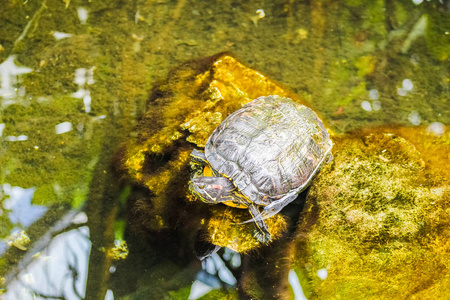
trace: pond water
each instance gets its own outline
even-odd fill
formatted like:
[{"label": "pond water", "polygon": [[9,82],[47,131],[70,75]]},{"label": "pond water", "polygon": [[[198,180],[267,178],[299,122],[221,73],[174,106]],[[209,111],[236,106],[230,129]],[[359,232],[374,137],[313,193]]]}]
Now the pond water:
[{"label": "pond water", "polygon": [[[450,229],[450,173],[444,168],[450,160],[450,2],[446,0],[324,1],[244,1],[144,0],[122,1],[50,0],[2,0],[0,16],[0,299],[167,299],[384,299],[442,299],[450,294]],[[226,51],[253,72],[259,72],[315,110],[329,129],[336,146],[335,163],[323,170],[333,175],[316,180],[308,197],[306,192],[283,213],[288,221],[283,235],[268,246],[261,245],[242,254],[224,247],[201,262],[193,253],[202,254],[200,238],[204,232],[193,230],[204,224],[202,203],[186,200],[182,207],[157,208],[161,201],[170,202],[187,190],[188,177],[180,166],[186,144],[159,142],[164,151],[147,151],[149,173],[168,170],[163,176],[149,175],[148,187],[131,180],[143,175],[131,167],[124,173],[118,165],[132,154],[135,141],[151,140],[155,133],[177,126],[177,135],[187,131],[170,121],[185,112],[203,112],[189,101],[157,102],[158,96],[166,99],[189,89],[189,63]],[[389,199],[380,206],[365,203],[362,211],[358,203],[375,199]],[[313,223],[307,212],[315,212]],[[341,177],[346,181],[333,185]],[[356,182],[354,173],[363,178]],[[375,164],[370,156],[381,160]]]}]

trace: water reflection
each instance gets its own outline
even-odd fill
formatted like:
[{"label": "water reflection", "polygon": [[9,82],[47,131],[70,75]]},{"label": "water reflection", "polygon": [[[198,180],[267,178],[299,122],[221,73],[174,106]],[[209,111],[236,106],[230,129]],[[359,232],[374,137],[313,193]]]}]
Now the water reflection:
[{"label": "water reflection", "polygon": [[192,284],[189,299],[194,300],[199,298],[212,290],[217,289],[235,286],[237,281],[233,274],[227,266],[222,258],[223,258],[227,257],[230,262],[232,257],[239,257],[237,260],[240,260],[240,254],[225,248],[225,252],[221,258],[217,253],[214,254],[210,257],[202,261],[202,270],[197,274],[196,279]]},{"label": "water reflection", "polygon": [[47,210],[47,206],[36,205],[31,203],[35,190],[34,186],[33,188],[26,189],[16,186],[12,186],[8,184],[3,184],[2,188],[4,195],[9,196],[3,200],[3,208],[8,211],[9,220],[15,225],[21,225],[25,228],[29,227],[33,223],[41,217]]},{"label": "water reflection", "polygon": [[427,131],[434,135],[439,136],[443,136],[446,130],[446,128],[444,124],[440,122],[433,122],[427,127]]},{"label": "water reflection", "polygon": [[60,31],[55,31],[54,30],[53,35],[56,38],[54,39],[60,40],[66,38],[72,37],[73,35],[69,33],[59,32]]},{"label": "water reflection", "polygon": [[69,122],[65,122],[58,124],[55,126],[55,130],[56,134],[60,134],[71,131],[72,129],[72,124]]},{"label": "water reflection", "polygon": [[421,123],[421,117],[419,113],[415,110],[413,110],[408,116],[408,120],[414,125],[420,125]]},{"label": "water reflection", "polygon": [[76,69],[75,74],[74,82],[78,85],[78,91],[72,94],[72,97],[82,99],[84,104],[84,109],[86,113],[91,112],[91,93],[87,86],[95,83],[94,78],[94,72],[95,66],[89,69],[81,68]]},{"label": "water reflection", "polygon": [[23,97],[25,93],[24,88],[21,84],[21,75],[29,73],[33,71],[33,69],[26,67],[19,66],[15,63],[16,55],[10,55],[4,62],[0,64],[0,77],[1,81],[0,95],[3,99],[2,103],[2,107],[15,102],[10,100],[18,96]]},{"label": "water reflection", "polygon": [[290,270],[288,279],[289,283],[290,284],[294,294],[294,299],[297,300],[305,300],[307,299],[306,296],[305,296],[301,286],[300,281],[295,271],[296,270]]},{"label": "water reflection", "polygon": [[[70,212],[59,222],[37,241],[33,244],[33,248],[29,249],[24,257],[18,262],[17,267],[9,272],[5,277],[6,293],[2,295],[2,298],[7,300],[22,299],[51,298],[64,299],[84,299],[88,265],[88,260],[91,244],[89,240],[89,231],[88,227],[83,225],[86,221],[86,214],[73,211]],[[77,229],[69,229],[75,225]]]},{"label": "water reflection", "polygon": [[[86,24],[88,17],[88,12],[86,8],[82,7],[78,7],[77,10],[78,17],[80,21],[81,24]],[[68,3],[70,2],[69,0]]]}]

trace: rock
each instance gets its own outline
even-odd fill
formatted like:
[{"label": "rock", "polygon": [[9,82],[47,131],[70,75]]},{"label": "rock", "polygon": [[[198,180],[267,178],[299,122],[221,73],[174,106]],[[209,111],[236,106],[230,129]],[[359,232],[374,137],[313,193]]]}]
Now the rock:
[{"label": "rock", "polygon": [[[124,145],[118,155],[118,167],[123,173],[123,177],[128,179],[136,185],[149,191],[148,195],[142,196],[133,204],[136,215],[131,218],[138,228],[155,231],[180,227],[187,232],[209,232],[204,238],[215,245],[226,246],[237,251],[246,251],[260,245],[253,237],[254,223],[238,224],[251,218],[247,211],[241,211],[237,209],[215,208],[194,200],[188,191],[189,169],[189,155],[194,147],[204,147],[207,139],[212,132],[223,119],[246,103],[258,97],[274,94],[301,102],[297,96],[260,73],[245,66],[229,54],[224,53],[189,62],[172,71],[165,82],[155,89],[149,101],[147,111],[140,122],[136,139]],[[268,219],[269,229],[275,238],[280,236],[286,226],[285,220],[281,215]]]},{"label": "rock", "polygon": [[[429,134],[425,128],[379,128],[335,138],[334,160],[321,171],[310,189],[301,221],[298,228],[294,264],[300,267],[307,276],[310,284],[305,282],[305,287],[312,291],[310,299],[357,299],[362,295],[366,298],[396,298],[435,299],[445,298],[449,293],[450,282],[447,273],[450,267],[449,253],[450,237],[450,179],[448,168],[450,161],[450,138],[448,134],[440,137]],[[317,276],[321,272],[328,274],[324,277]]]}]

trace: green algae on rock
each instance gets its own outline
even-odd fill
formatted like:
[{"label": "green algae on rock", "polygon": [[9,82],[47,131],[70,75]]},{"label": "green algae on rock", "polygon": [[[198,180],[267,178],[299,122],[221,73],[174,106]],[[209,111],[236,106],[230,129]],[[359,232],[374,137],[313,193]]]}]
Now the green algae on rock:
[{"label": "green algae on rock", "polygon": [[[333,162],[324,168],[312,185],[297,233],[295,263],[308,273],[313,299],[360,298],[398,298],[398,294],[410,299],[438,299],[448,295],[450,286],[447,274],[450,267],[449,256],[450,235],[447,229],[450,225],[450,173],[442,166],[450,164],[450,136],[438,137],[430,134],[423,128],[382,128],[337,138]],[[325,279],[318,276],[320,272],[327,274]]]}]

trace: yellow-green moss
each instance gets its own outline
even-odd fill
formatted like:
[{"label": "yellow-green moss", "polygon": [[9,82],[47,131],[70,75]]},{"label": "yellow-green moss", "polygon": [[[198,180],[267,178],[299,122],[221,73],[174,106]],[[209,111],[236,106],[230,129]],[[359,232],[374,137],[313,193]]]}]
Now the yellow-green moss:
[{"label": "yellow-green moss", "polygon": [[[238,252],[246,252],[261,245],[254,236],[255,231],[257,228],[254,222],[242,223],[251,219],[250,215],[246,209],[240,209],[232,208],[222,205],[218,205],[211,207],[211,218],[209,219],[207,228],[208,236],[204,238],[215,245],[228,248]],[[286,232],[286,221],[283,216],[278,214],[265,220],[271,234],[273,240],[278,239],[285,230]]]},{"label": "yellow-green moss", "polygon": [[210,134],[222,121],[222,116],[220,112],[216,112],[214,113],[210,112],[206,112],[190,119],[185,123],[181,125],[181,129],[188,130],[191,134],[187,139],[187,141],[197,145],[199,147],[204,148],[207,140]]},{"label": "yellow-green moss", "polygon": [[106,250],[106,255],[113,260],[119,260],[126,259],[126,258],[128,255],[128,249],[126,241],[121,241],[113,247]]},{"label": "yellow-green moss", "polygon": [[[308,271],[312,285],[314,298],[325,299],[350,299],[364,295],[364,299],[379,298],[394,298],[402,294],[407,298],[426,294],[429,299],[441,298],[448,293],[448,288],[439,289],[435,286],[448,286],[450,280],[445,275],[450,266],[448,255],[450,235],[446,229],[450,224],[450,178],[445,166],[450,163],[448,139],[427,134],[425,129],[399,129],[374,130],[335,139],[334,161],[324,168],[313,183],[309,193],[297,240],[296,265],[310,267]],[[317,271],[325,268],[329,274],[324,281],[316,275]],[[433,177],[442,178],[438,182]]]}]

